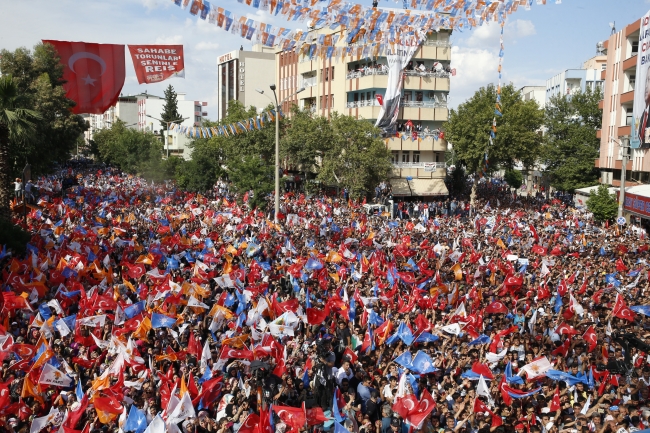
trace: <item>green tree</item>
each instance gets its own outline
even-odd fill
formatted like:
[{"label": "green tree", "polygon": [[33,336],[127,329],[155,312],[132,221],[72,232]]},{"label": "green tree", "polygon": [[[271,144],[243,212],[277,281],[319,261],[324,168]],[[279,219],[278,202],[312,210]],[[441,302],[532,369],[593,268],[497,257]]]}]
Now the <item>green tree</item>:
[{"label": "green tree", "polygon": [[542,160],[547,166],[552,186],[559,190],[572,191],[577,188],[594,185],[598,180],[598,172],[594,165],[594,161],[599,155],[600,142],[596,135],[602,120],[602,111],[598,106],[602,96],[600,90],[593,91],[590,89],[585,92],[580,92],[570,95],[553,96],[547,104],[545,113],[546,139],[542,154]]},{"label": "green tree", "polygon": [[182,117],[178,111],[178,98],[173,86],[169,85],[164,92],[164,97],[165,101],[162,112],[161,117],[161,135],[163,135],[162,131],[165,131],[167,128],[167,122],[171,122],[179,119]]},{"label": "green tree", "polygon": [[357,120],[351,116],[341,115],[335,112],[331,116],[330,124],[332,131],[333,142],[322,154],[322,162],[317,178],[322,182],[332,185],[337,185],[341,188],[348,188],[351,198],[357,198],[363,196],[374,189],[375,185],[381,181],[387,179],[392,167],[390,163],[390,153],[380,135],[380,131],[371,122]]},{"label": "green tree", "polygon": [[174,173],[169,171],[176,168],[172,162],[164,165],[162,159],[163,144],[159,138],[151,133],[126,128],[124,121],[118,120],[108,129],[103,129],[94,134],[94,139],[101,161],[118,167],[128,173],[141,175],[149,180],[160,181],[172,177]]},{"label": "green tree", "polygon": [[586,203],[587,207],[597,221],[604,221],[613,219],[617,215],[618,209],[618,203],[614,194],[610,194],[606,185],[600,184],[595,194],[592,194],[588,199]]},{"label": "green tree", "polygon": [[75,102],[65,97],[63,74],[63,67],[56,51],[50,44],[39,44],[34,47],[33,52],[25,48],[19,48],[14,51],[0,50],[0,71],[5,75],[11,75],[20,95],[21,107],[40,113],[42,120],[35,123],[35,129],[31,135],[35,139],[26,141],[9,139],[9,155],[8,170],[12,177],[19,177],[26,162],[31,163],[33,176],[51,171],[54,166],[53,162],[65,161],[76,152],[76,141],[89,126],[82,117],[71,112]]},{"label": "green tree", "polygon": [[254,193],[252,198],[249,198],[249,205],[253,208],[262,206],[265,202],[266,197],[274,188],[273,166],[270,165],[263,161],[259,155],[249,155],[239,159],[233,159],[229,161],[228,170],[228,175],[234,187],[235,191],[243,196],[247,192],[252,190]]},{"label": "green tree", "polygon": [[513,167],[518,160],[526,168],[531,167],[537,162],[542,142],[541,134],[538,132],[543,124],[544,114],[534,100],[524,101],[513,85],[509,84],[501,89],[501,100],[502,116],[496,116],[497,131],[493,146],[489,146],[489,139],[495,112],[495,103],[497,96],[497,89],[492,85],[480,88],[470,99],[451,110],[448,122],[444,123],[445,138],[453,144],[456,160],[466,168],[468,174],[476,174],[481,170],[486,150],[488,154],[490,171],[501,167]]},{"label": "green tree", "polygon": [[17,143],[27,143],[33,139],[33,134],[36,129],[37,122],[43,118],[38,112],[23,107],[16,83],[11,75],[0,76],[0,218],[10,220],[9,206],[11,198],[11,172],[10,141]]},{"label": "green tree", "polygon": [[309,174],[317,172],[319,168],[316,162],[322,155],[329,152],[335,142],[334,131],[330,122],[326,117],[320,116],[313,116],[311,112],[307,110],[301,110],[295,105],[292,109],[291,118],[285,131],[280,144],[280,150],[281,158],[286,161],[289,165],[300,169],[305,175],[306,182],[309,180]]},{"label": "green tree", "polygon": [[523,182],[523,177],[521,171],[513,169],[506,169],[504,176],[504,179],[508,184],[511,188],[519,189]]}]

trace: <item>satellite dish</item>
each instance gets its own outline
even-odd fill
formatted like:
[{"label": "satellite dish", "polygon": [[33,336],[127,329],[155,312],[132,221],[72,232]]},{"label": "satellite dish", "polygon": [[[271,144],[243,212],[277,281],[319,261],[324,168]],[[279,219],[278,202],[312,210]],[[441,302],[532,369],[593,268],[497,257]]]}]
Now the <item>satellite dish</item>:
[{"label": "satellite dish", "polygon": [[616,32],[615,26],[615,22],[610,22],[609,25],[611,29],[611,35],[615,34]]}]

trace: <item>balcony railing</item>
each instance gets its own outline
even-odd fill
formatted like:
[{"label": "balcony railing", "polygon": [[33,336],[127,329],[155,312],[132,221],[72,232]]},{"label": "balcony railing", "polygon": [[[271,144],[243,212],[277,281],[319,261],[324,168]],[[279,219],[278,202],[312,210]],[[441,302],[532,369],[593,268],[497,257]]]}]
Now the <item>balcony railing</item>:
[{"label": "balcony railing", "polygon": [[393,163],[394,168],[407,169],[425,169],[433,171],[437,169],[446,169],[446,162],[400,162],[398,163]]},{"label": "balcony railing", "polygon": [[318,85],[316,77],[311,77],[307,78],[303,78],[301,87],[307,88],[308,87],[312,87]]},{"label": "balcony railing", "polygon": [[349,71],[346,77],[348,79],[358,78],[366,76],[375,75],[388,75],[388,70],[387,66],[383,66],[378,68],[364,68],[357,70],[353,71]]},{"label": "balcony railing", "polygon": [[423,44],[423,45],[427,46],[446,47],[451,47],[452,45],[451,41],[430,40],[429,40],[425,40]]},{"label": "balcony railing", "polygon": [[380,105],[377,100],[369,99],[371,100],[355,101],[347,102],[346,107],[347,108],[356,108],[372,106],[380,106]]},{"label": "balcony railing", "polygon": [[416,108],[447,108],[447,101],[402,101],[403,107]]},{"label": "balcony railing", "polygon": [[408,76],[428,77],[439,78],[449,78],[451,73],[444,71],[423,71],[416,69],[412,70],[407,70],[403,73]]}]

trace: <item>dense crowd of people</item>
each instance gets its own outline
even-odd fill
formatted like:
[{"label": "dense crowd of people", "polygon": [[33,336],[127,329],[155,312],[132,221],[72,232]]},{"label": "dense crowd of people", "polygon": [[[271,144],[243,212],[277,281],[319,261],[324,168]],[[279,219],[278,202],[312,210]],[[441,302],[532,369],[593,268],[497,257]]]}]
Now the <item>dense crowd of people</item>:
[{"label": "dense crowd of people", "polygon": [[[1,256],[3,291],[0,330],[0,430],[10,432],[117,432],[256,433],[314,431],[369,433],[512,433],[626,433],[650,426],[650,378],[648,248],[644,231],[636,227],[596,224],[589,213],[556,200],[518,197],[501,185],[480,184],[473,209],[467,197],[452,197],[443,207],[400,210],[398,219],[368,215],[357,201],[293,194],[284,197],[277,225],[265,210],[249,209],[245,196],[234,196],[223,181],[206,194],[185,193],[171,185],[155,185],[112,169],[88,169],[82,165],[65,169],[59,178],[43,178],[33,183],[38,205],[28,214],[28,227],[33,234],[24,257],[3,248]],[[74,179],[65,189],[61,179]]]}]

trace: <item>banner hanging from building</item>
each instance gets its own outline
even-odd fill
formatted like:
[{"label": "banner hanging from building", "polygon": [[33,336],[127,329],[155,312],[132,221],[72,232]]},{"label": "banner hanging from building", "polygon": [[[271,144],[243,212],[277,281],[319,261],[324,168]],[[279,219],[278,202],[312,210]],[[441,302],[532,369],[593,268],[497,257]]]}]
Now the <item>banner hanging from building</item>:
[{"label": "banner hanging from building", "polygon": [[636,72],[634,96],[633,115],[632,136],[630,142],[632,148],[650,148],[650,75],[648,70],[650,67],[650,10],[641,20]]},{"label": "banner hanging from building", "polygon": [[76,114],[86,113],[93,114],[101,114],[116,103],[125,81],[125,60],[124,45],[103,44],[49,40],[43,40],[43,43],[52,45],[58,53],[63,67],[63,78],[65,82],[63,86],[66,91],[66,97],[76,102],[72,110]]},{"label": "banner hanging from building", "polygon": [[184,64],[183,45],[128,45],[131,54],[137,78],[140,84],[148,84],[160,82],[172,77],[185,77]]},{"label": "banner hanging from building", "polygon": [[375,125],[381,129],[384,136],[391,135],[399,114],[400,103],[404,77],[403,71],[419,47],[419,43],[409,46],[401,46],[395,45],[394,48],[388,50],[386,55],[388,64],[388,69],[387,86],[382,105]]}]

